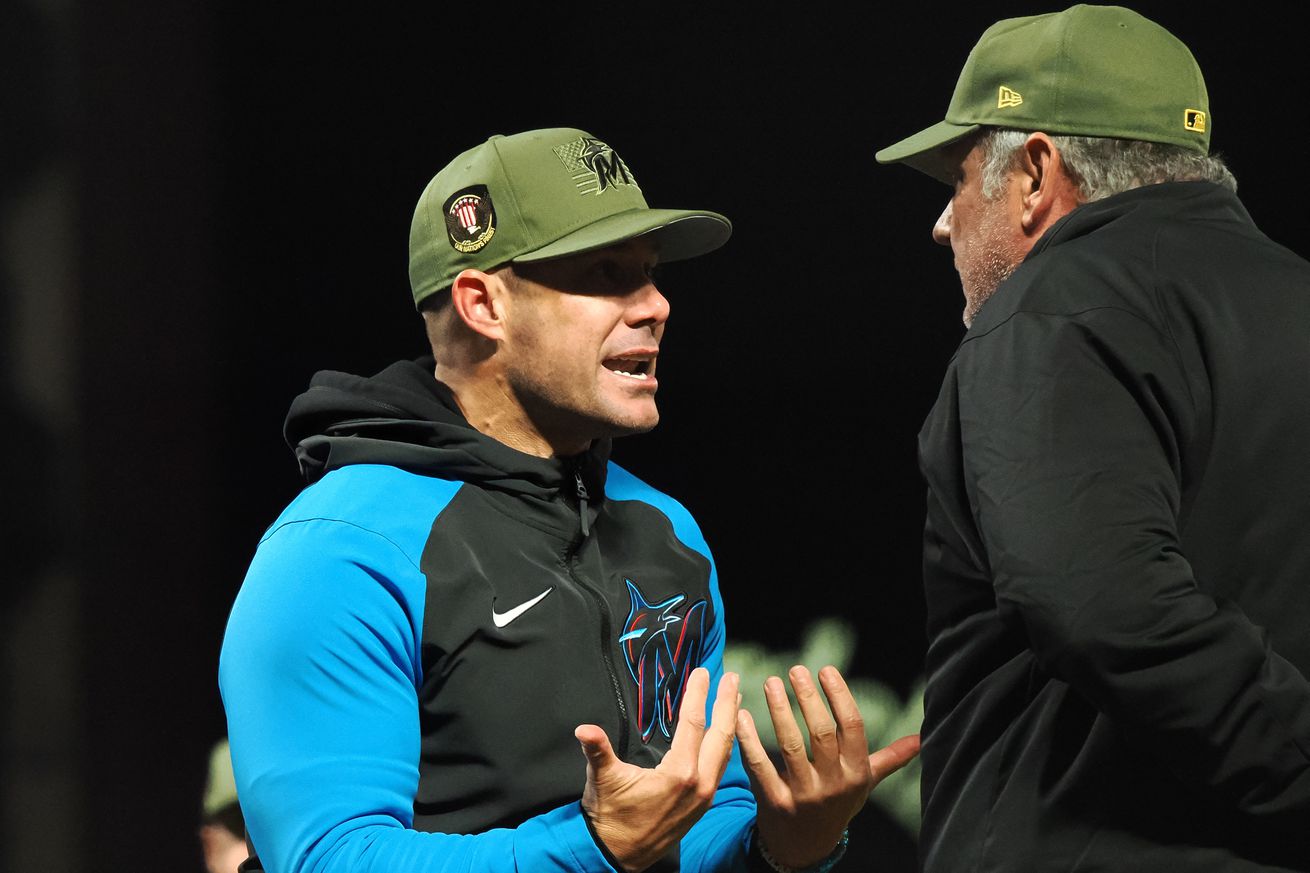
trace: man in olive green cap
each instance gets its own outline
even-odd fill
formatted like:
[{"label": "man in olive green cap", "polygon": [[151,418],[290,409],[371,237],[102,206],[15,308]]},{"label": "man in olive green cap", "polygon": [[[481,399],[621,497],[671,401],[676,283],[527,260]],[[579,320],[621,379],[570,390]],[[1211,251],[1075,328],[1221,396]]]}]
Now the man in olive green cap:
[{"label": "man in olive green cap", "polygon": [[790,672],[812,740],[812,760],[778,677],[765,685],[771,716],[786,753],[786,774],[776,772],[739,700],[736,675],[723,672],[724,620],[714,563],[694,520],[682,506],[609,461],[610,438],[649,430],[658,421],[656,367],[670,305],[651,278],[655,264],[707,253],[727,241],[731,225],[716,212],[649,209],[632,170],[609,144],[581,130],[551,129],[493,138],[459,156],[433,179],[419,199],[410,235],[410,280],[434,356],[395,364],[371,379],[324,371],[292,405],[285,431],[310,485],[264,535],[232,612],[219,668],[237,785],[253,846],[268,871],[665,871],[828,870],[843,856],[846,826],[877,781],[915,755],[914,736],[870,755],[857,708],[837,670]]},{"label": "man in olive green cap", "polygon": [[929,642],[923,745],[921,853],[925,871],[1200,871],[1310,870],[1310,532],[1310,264],[1263,236],[1238,200],[1232,175],[1209,149],[1215,123],[1200,70],[1190,51],[1162,27],[1125,8],[1078,5],[1060,13],[1005,20],[987,29],[968,57],[944,120],[878,153],[878,161],[905,163],[954,188],[932,236],[952,249],[964,289],[966,333],[919,439],[921,463],[929,488],[924,560]]}]

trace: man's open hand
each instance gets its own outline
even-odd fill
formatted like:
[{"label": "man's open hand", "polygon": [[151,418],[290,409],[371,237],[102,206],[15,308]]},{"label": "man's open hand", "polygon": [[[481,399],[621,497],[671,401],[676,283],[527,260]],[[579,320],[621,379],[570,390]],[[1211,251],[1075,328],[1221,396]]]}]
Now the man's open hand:
[{"label": "man's open hand", "polygon": [[574,731],[587,759],[587,781],[581,804],[597,836],[626,871],[641,871],[653,863],[684,836],[710,805],[730,756],[739,699],[737,674],[725,673],[719,684],[709,727],[704,724],[710,674],[703,668],[694,669],[687,681],[670,750],[656,768],[648,769],[626,763],[617,758],[605,733],[598,725],[581,725]]},{"label": "man's open hand", "polygon": [[919,751],[918,735],[907,736],[870,755],[863,721],[853,697],[836,667],[822,668],[818,676],[833,712],[829,714],[807,668],[795,666],[788,673],[809,732],[812,758],[807,757],[804,736],[794,717],[782,679],[771,676],[765,683],[765,696],[786,770],[780,775],[763,748],[751,714],[744,709],[737,714],[737,733],[757,804],[757,826],[760,839],[777,861],[797,869],[812,865],[827,857],[835,848],[851,818],[862,808],[871,790],[888,775],[906,765]]}]

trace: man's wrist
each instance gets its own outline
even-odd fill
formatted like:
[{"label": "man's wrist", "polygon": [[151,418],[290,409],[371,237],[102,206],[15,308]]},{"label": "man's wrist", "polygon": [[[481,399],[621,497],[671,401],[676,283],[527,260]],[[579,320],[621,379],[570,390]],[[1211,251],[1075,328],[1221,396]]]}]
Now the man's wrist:
[{"label": "man's wrist", "polygon": [[582,817],[589,833],[603,857],[615,870],[622,871],[627,870],[614,855],[606,843],[597,832],[594,823],[584,807],[582,808]]},{"label": "man's wrist", "polygon": [[753,864],[752,867],[764,873],[768,871],[775,873],[827,873],[834,868],[844,855],[848,844],[849,834],[848,829],[844,829],[836,846],[829,855],[814,864],[803,867],[792,867],[777,860],[769,851],[757,827],[753,827],[751,844],[753,849],[752,854],[757,854],[763,864]]}]

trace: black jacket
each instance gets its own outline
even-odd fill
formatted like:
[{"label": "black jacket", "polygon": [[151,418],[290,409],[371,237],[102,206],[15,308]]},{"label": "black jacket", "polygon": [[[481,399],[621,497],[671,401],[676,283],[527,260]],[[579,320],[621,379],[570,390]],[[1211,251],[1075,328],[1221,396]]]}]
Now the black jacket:
[{"label": "black jacket", "polygon": [[920,435],[921,464],[929,487],[924,559],[929,641],[923,757],[923,858],[926,871],[1128,871],[1310,869],[1310,477],[1310,264],[1264,237],[1233,194],[1207,183],[1172,183],[1145,187],[1078,208],[1051,229],[982,309],[950,364],[937,402]]}]

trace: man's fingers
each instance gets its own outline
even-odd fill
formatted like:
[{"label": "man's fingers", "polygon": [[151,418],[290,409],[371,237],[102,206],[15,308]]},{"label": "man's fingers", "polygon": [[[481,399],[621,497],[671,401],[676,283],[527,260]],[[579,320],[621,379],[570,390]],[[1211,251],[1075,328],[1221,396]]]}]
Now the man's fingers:
[{"label": "man's fingers", "polygon": [[588,763],[589,775],[593,775],[608,766],[619,761],[604,730],[597,725],[585,724],[575,728],[575,738],[579,741]]},{"label": "man's fingers", "polygon": [[770,800],[774,806],[782,806],[781,800],[788,794],[788,788],[778,773],[762,744],[752,716],[749,711],[742,709],[737,714],[737,736],[745,766],[751,779],[755,786],[757,795],[762,794]]},{"label": "man's fingers", "polygon": [[837,728],[808,669],[796,664],[789,672],[789,677],[809,733],[811,754],[815,768],[821,773],[831,773],[836,769],[839,759]]},{"label": "man's fingers", "polygon": [[698,773],[701,781],[708,784],[711,789],[716,788],[730,757],[736,725],[736,717],[740,700],[739,687],[739,676],[735,673],[725,673],[719,683],[710,723],[702,742],[698,757]]},{"label": "man's fingers", "polygon": [[696,761],[705,731],[706,705],[709,683],[709,671],[702,667],[696,667],[686,681],[679,709],[677,721],[669,752],[664,759],[673,765],[693,766]]},{"label": "man's fingers", "polygon": [[856,702],[840,672],[830,664],[819,671],[819,679],[830,706],[837,728],[841,760],[846,766],[855,767],[862,765],[868,755],[868,741],[863,720]]},{"label": "man's fingers", "polygon": [[793,714],[784,685],[781,679],[775,676],[767,679],[764,685],[765,696],[781,754],[790,779],[809,779],[813,769],[808,759],[804,738]]},{"label": "man's fingers", "polygon": [[919,753],[920,739],[918,733],[899,738],[887,746],[871,754],[868,759],[870,770],[873,776],[873,787],[885,778],[908,764]]}]

